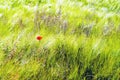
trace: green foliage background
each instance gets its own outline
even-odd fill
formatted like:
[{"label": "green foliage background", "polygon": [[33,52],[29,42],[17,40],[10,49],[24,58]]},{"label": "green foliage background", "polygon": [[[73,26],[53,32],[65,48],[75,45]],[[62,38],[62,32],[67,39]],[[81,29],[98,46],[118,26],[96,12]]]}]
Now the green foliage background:
[{"label": "green foliage background", "polygon": [[[0,80],[119,80],[120,78],[120,20],[120,0],[63,0],[61,4],[56,1],[58,0],[0,0]],[[41,41],[37,41],[35,37],[40,35],[44,38]]]}]

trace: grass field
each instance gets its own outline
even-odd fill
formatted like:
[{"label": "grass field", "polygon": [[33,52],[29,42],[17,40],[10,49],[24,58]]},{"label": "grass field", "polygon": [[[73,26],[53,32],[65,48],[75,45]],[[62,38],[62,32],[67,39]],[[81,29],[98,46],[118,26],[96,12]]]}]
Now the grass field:
[{"label": "grass field", "polygon": [[[0,80],[120,80],[120,0],[0,0]],[[40,35],[42,38],[40,41],[35,38]]]}]

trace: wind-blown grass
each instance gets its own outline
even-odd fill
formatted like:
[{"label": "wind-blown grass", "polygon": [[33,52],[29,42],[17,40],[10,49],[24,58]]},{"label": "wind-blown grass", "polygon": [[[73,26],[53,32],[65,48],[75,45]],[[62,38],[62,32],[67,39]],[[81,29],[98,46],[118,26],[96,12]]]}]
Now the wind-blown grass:
[{"label": "wind-blown grass", "polygon": [[[108,2],[101,0],[101,4],[99,1],[89,2],[87,0],[65,1],[63,0],[63,4],[58,4],[55,0],[51,0],[51,2],[46,2],[48,1],[42,0],[38,5],[38,0],[30,1],[30,0],[21,2],[23,0],[11,1],[7,0],[5,1],[1,0],[0,3],[0,79],[3,80],[61,80],[119,80],[120,78],[120,39],[119,34],[120,36],[120,26],[119,21],[120,23],[119,8],[119,4],[118,6],[119,1],[115,1],[112,3],[113,7],[118,7],[113,9]],[[36,40],[36,36],[40,35],[44,38],[39,41]],[[109,11],[101,11],[105,5]],[[104,5],[103,7],[100,5]]]}]

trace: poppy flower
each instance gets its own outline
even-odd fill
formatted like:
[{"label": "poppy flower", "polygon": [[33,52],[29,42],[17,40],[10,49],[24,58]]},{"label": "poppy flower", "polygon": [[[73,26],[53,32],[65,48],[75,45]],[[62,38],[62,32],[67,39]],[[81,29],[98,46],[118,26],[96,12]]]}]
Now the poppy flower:
[{"label": "poppy flower", "polygon": [[40,41],[42,38],[42,36],[37,36],[36,39]]}]

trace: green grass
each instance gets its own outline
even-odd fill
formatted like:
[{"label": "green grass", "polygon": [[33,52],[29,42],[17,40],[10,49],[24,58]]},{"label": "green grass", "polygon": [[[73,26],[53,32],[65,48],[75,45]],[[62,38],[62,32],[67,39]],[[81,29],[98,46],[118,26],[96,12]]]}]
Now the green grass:
[{"label": "green grass", "polygon": [[[0,80],[119,80],[120,78],[120,36],[119,38],[120,32],[120,17],[119,10],[120,8],[118,0],[112,2],[113,0],[108,1],[104,0],[97,0],[99,1],[91,0],[64,0],[60,7],[56,0],[52,0],[49,2],[46,0],[41,0],[41,2],[38,0],[10,0],[1,0],[0,3]],[[44,38],[40,41],[37,41],[35,37],[40,35]]]}]

